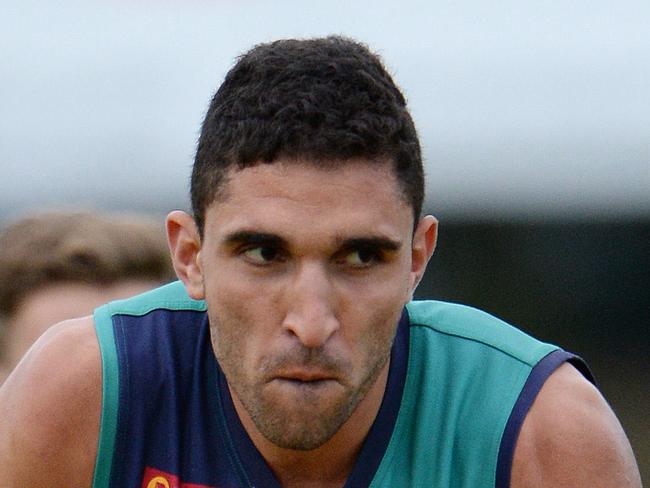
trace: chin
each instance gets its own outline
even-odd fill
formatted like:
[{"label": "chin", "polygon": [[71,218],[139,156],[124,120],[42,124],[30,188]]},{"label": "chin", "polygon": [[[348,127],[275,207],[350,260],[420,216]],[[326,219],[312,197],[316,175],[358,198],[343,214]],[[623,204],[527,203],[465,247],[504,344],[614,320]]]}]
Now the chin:
[{"label": "chin", "polygon": [[308,401],[301,401],[294,399],[289,401],[285,398],[278,402],[264,402],[266,406],[249,413],[258,430],[270,442],[281,448],[304,451],[318,448],[334,436],[349,418],[358,402],[353,402],[351,398],[322,399],[318,402]]}]

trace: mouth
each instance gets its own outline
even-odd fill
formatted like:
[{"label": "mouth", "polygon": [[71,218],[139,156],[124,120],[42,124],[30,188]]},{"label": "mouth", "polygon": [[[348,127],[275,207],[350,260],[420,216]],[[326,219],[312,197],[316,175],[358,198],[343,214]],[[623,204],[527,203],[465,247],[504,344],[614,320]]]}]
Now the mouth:
[{"label": "mouth", "polygon": [[315,389],[331,385],[337,381],[335,377],[330,374],[318,371],[300,371],[283,372],[274,377],[273,381],[279,384],[293,387]]},{"label": "mouth", "polygon": [[330,380],[334,380],[334,377],[330,374],[318,371],[308,371],[298,370],[296,371],[282,372],[276,376],[276,379],[291,381],[303,382],[306,383],[324,381]]},{"label": "mouth", "polygon": [[329,378],[322,378],[305,380],[289,377],[277,377],[272,382],[287,393],[290,392],[301,395],[317,395],[319,396],[331,391],[337,384],[336,380]]}]

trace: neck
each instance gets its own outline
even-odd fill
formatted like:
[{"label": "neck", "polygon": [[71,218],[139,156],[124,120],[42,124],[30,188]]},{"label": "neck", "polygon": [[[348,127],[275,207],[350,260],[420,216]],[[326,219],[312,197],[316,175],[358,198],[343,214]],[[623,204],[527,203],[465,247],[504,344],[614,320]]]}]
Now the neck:
[{"label": "neck", "polygon": [[268,440],[258,431],[252,420],[232,389],[230,391],[236,411],[247,433],[283,487],[342,487],[353,468],[364,441],[377,415],[382,402],[388,377],[389,361],[387,362],[371,388],[358,405],[350,417],[330,439],[318,448],[307,451],[288,449],[279,447]]}]

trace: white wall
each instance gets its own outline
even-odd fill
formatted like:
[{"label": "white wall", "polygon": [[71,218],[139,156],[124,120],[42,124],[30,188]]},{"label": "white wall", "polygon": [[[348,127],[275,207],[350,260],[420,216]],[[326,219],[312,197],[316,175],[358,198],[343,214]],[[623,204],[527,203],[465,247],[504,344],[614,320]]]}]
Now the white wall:
[{"label": "white wall", "polygon": [[82,1],[37,2],[4,0],[0,24],[0,218],[36,207],[59,204],[155,210],[186,205],[187,182],[201,119],[211,95],[236,56],[255,43],[277,38],[342,33],[362,40],[381,53],[408,98],[422,138],[428,170],[430,207],[444,215],[505,216],[650,216],[650,3],[645,0],[552,2],[416,1],[185,1]]}]

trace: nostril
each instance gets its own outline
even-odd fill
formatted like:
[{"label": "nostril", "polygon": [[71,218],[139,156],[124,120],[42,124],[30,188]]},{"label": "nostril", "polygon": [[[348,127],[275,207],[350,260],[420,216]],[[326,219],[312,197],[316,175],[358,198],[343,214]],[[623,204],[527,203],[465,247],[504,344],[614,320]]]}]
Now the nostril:
[{"label": "nostril", "polygon": [[309,317],[295,313],[287,316],[283,325],[286,330],[297,338],[305,347],[312,348],[322,347],[330,338],[339,328],[339,322],[333,315],[316,317]]}]

